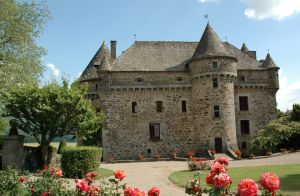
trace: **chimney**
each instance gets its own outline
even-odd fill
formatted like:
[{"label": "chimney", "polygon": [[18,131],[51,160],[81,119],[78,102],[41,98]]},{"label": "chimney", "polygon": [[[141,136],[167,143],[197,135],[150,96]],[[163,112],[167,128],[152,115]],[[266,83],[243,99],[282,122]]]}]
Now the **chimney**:
[{"label": "chimney", "polygon": [[117,41],[113,40],[111,42],[111,59],[114,60],[116,59],[116,49]]}]

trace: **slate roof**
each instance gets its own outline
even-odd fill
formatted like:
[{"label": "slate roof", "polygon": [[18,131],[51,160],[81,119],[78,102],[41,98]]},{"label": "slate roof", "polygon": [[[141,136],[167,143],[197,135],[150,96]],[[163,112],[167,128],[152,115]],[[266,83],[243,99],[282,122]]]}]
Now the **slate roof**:
[{"label": "slate roof", "polygon": [[104,41],[101,46],[96,53],[87,66],[83,72],[80,77],[80,80],[83,80],[97,78],[97,73],[98,69],[105,71],[111,71],[110,56],[110,52]]},{"label": "slate roof", "polygon": [[246,52],[250,51],[249,50],[245,43],[244,42],[241,48],[241,51]]},{"label": "slate roof", "polygon": [[262,67],[267,68],[279,68],[274,61],[270,54],[268,53],[262,65]]},{"label": "slate roof", "polygon": [[222,56],[227,56],[225,57],[231,56],[231,55],[221,41],[217,34],[210,25],[209,23],[208,23],[194,53],[192,59],[198,59],[207,57]]},{"label": "slate roof", "polygon": [[[164,41],[136,41],[133,45],[123,52],[123,54],[114,61],[112,65],[112,71],[187,71],[187,64],[192,57],[199,42],[176,42]],[[232,56],[238,59],[237,66],[238,69],[264,69],[261,67],[262,63],[251,57],[247,53],[243,52],[239,49],[232,45],[227,42],[222,43],[226,49],[229,56]]]},{"label": "slate roof", "polygon": [[83,80],[88,79],[97,78],[97,70],[108,71],[188,71],[188,65],[191,60],[201,58],[216,56],[225,56],[232,57],[237,59],[237,70],[256,70],[265,69],[271,66],[277,66],[269,55],[267,56],[265,61],[258,61],[248,54],[247,50],[249,50],[244,43],[241,50],[227,42],[221,42],[218,36],[209,24],[208,24],[199,42],[162,41],[136,41],[116,59],[112,61],[110,56],[110,52],[105,43],[104,42],[84,71],[80,79]]}]

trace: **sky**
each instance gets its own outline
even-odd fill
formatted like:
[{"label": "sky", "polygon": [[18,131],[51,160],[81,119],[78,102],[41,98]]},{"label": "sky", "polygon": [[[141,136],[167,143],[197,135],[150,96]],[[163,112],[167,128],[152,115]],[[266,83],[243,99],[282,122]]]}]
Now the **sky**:
[{"label": "sky", "polygon": [[38,40],[38,44],[45,48],[49,52],[43,59],[46,69],[42,80],[45,82],[52,78],[68,77],[71,81],[78,78],[100,46],[104,40],[109,47],[111,40],[117,40],[117,56],[132,45],[135,40],[142,41],[156,40],[165,41],[199,41],[208,20],[203,16],[208,14],[209,22],[222,40],[227,41],[239,48],[244,41],[249,49],[257,51],[258,59],[264,59],[269,50],[275,62],[280,68],[280,89],[277,94],[278,109],[284,110],[291,109],[293,103],[300,103],[300,67],[299,62],[300,58],[300,0],[75,0],[46,0],[52,16],[46,25],[44,33]]}]

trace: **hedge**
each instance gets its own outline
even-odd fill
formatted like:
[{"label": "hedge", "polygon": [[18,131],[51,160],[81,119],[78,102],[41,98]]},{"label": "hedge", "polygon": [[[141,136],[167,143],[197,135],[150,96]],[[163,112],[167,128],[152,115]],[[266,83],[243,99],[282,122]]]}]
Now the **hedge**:
[{"label": "hedge", "polygon": [[65,177],[74,178],[83,178],[86,173],[93,171],[97,171],[100,165],[102,150],[101,148],[93,147],[86,147],[80,146],[82,147],[68,147],[64,148],[63,153],[62,151],[61,165],[63,172],[63,173]]},{"label": "hedge", "polygon": [[62,154],[63,149],[67,147],[67,144],[65,139],[63,138],[62,138],[59,144],[58,151],[57,149],[57,154]]}]

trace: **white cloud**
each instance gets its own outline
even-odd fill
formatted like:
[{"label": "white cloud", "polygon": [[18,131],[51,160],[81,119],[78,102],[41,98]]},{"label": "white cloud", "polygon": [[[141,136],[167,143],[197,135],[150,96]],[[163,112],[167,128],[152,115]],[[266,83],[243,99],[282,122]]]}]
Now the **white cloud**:
[{"label": "white cloud", "polygon": [[218,2],[222,0],[197,0],[201,3],[205,3],[212,2]]},{"label": "white cloud", "polygon": [[254,19],[260,20],[264,19],[273,18],[277,20],[282,20],[287,17],[297,13],[300,12],[300,0],[241,0],[246,3],[247,7],[244,13],[247,17]]},{"label": "white cloud", "polygon": [[277,91],[277,96],[278,108],[283,111],[285,111],[288,109],[292,109],[292,105],[296,103],[300,103],[300,81],[290,82],[289,82],[287,77],[282,73],[282,70],[279,70],[279,78],[280,88],[278,92]]},{"label": "white cloud", "polygon": [[46,66],[51,70],[52,74],[54,77],[58,77],[60,75],[60,71],[54,64],[48,63]]}]

